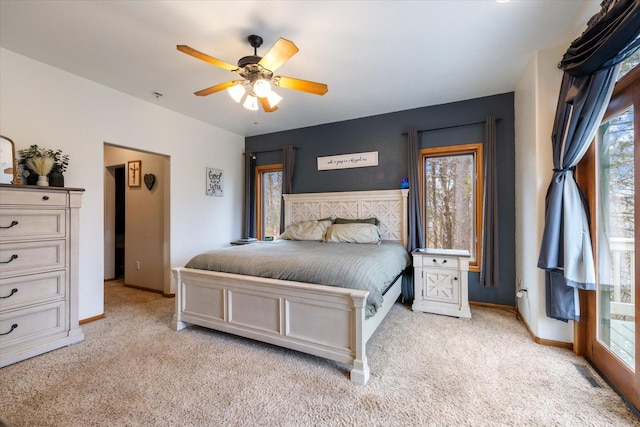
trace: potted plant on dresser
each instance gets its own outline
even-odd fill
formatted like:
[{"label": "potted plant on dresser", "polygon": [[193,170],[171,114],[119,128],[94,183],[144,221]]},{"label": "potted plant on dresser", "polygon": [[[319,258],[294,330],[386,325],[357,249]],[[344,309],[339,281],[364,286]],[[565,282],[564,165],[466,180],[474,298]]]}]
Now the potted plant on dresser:
[{"label": "potted plant on dresser", "polygon": [[[64,173],[67,169],[69,162],[69,155],[63,155],[60,149],[54,150],[40,147],[35,144],[26,149],[19,150],[20,159],[18,164],[22,166],[23,172],[22,171],[23,180],[29,185],[48,185],[56,187],[64,187]],[[39,178],[39,176],[46,176],[47,179]]]}]

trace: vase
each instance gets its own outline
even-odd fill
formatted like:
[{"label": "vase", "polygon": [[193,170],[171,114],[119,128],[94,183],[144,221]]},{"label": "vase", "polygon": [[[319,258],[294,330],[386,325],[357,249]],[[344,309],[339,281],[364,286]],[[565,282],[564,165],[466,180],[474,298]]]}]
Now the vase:
[{"label": "vase", "polygon": [[27,185],[36,185],[37,183],[38,175],[32,172],[30,172],[29,175],[24,178],[24,181],[25,179]]},{"label": "vase", "polygon": [[39,175],[38,177],[36,185],[39,186],[49,186],[49,178],[46,176]]},{"label": "vase", "polygon": [[48,175],[49,179],[49,185],[53,187],[64,187],[64,175],[60,172],[52,172]]}]

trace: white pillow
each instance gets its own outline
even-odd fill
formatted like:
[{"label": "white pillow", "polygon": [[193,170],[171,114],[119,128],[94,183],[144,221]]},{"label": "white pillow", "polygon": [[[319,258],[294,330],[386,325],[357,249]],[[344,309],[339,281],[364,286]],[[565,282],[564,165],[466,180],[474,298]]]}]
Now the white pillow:
[{"label": "white pillow", "polygon": [[292,240],[309,240],[322,241],[328,226],[332,224],[332,220],[317,221],[319,220],[313,220],[311,221],[305,221],[289,225],[284,232],[279,237],[279,239]]},{"label": "white pillow", "polygon": [[351,223],[349,224],[334,224],[328,227],[324,238],[324,242],[376,244],[380,244],[381,240],[378,227],[374,224],[360,223]]}]

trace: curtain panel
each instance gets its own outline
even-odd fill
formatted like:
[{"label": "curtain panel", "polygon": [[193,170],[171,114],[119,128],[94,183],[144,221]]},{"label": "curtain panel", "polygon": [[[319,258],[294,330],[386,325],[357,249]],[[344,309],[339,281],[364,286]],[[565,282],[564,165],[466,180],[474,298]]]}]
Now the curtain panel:
[{"label": "curtain panel", "polygon": [[602,120],[612,93],[620,63],[635,51],[640,45],[640,3],[636,0],[605,0],[599,13],[589,21],[587,30],[571,44],[559,65],[564,71],[551,138],[554,170],[546,197],[545,224],[537,267],[546,270],[546,312],[548,317],[564,321],[581,319],[578,301],[578,289],[595,290],[595,272],[589,225],[589,213],[582,194],[575,181],[574,169],[587,150]]},{"label": "curtain panel", "polygon": [[255,237],[255,218],[254,214],[255,210],[254,201],[254,178],[256,162],[256,157],[254,153],[245,152],[244,179],[244,210],[243,233],[243,238]]},{"label": "curtain panel", "polygon": [[483,287],[499,287],[499,255],[498,232],[498,194],[497,171],[496,134],[496,122],[493,116],[487,116],[484,128],[484,154],[485,158],[484,173],[483,227],[482,234],[482,255],[480,277],[480,282]]},{"label": "curtain panel", "polygon": [[[422,210],[421,197],[419,189],[420,159],[420,153],[418,131],[416,128],[412,128],[407,131],[408,145],[408,178],[410,185],[408,197],[408,216],[409,214],[408,230],[409,234],[407,244],[407,250],[410,253],[417,248],[424,248],[424,235],[422,225]],[[403,301],[411,301],[414,299],[414,286],[413,269],[409,268],[403,276],[402,291]]]},{"label": "curtain panel", "polygon": [[[291,145],[284,145],[282,152],[282,194],[291,194],[293,189],[293,177],[295,162],[295,147]],[[284,232],[284,198],[281,199],[280,220],[280,233]]]}]

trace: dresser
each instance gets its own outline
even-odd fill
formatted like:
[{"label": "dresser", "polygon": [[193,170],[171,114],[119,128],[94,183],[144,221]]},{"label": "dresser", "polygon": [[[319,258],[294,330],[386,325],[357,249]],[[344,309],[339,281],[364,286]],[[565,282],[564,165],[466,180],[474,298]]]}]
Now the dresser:
[{"label": "dresser", "polygon": [[78,247],[79,213],[83,189],[26,186],[0,185],[0,367],[84,340],[84,336],[79,326],[78,309]]},{"label": "dresser", "polygon": [[471,314],[468,301],[468,284],[469,252],[465,250],[427,249],[420,249],[412,252],[414,271],[414,301],[412,307],[413,311],[419,311],[466,318],[471,318]]}]

